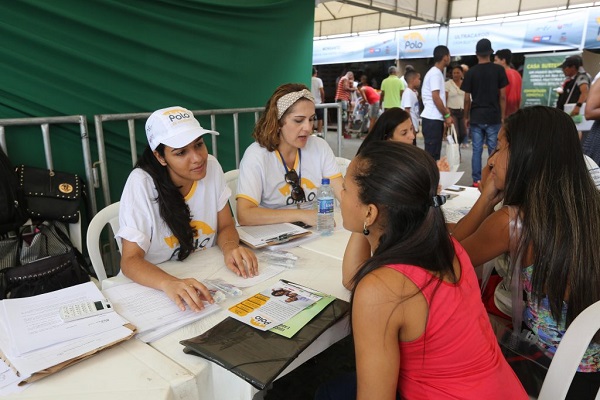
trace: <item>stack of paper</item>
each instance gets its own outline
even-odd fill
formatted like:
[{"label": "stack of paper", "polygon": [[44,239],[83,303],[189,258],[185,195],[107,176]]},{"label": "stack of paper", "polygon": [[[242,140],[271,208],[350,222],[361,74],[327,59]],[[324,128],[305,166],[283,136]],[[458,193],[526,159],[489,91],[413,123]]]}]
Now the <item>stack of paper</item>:
[{"label": "stack of paper", "polygon": [[221,306],[204,302],[205,309],[197,313],[188,308],[183,312],[164,292],[133,282],[105,289],[103,293],[111,302],[115,310],[137,327],[138,333],[137,338],[145,342],[152,342],[188,324],[219,310]]},{"label": "stack of paper", "polygon": [[59,312],[60,306],[85,301],[97,301],[105,298],[93,282],[83,284],[32,297],[15,299],[7,299],[0,301],[0,357],[5,362],[0,364],[0,395],[14,391],[16,385],[21,382],[30,382],[57,371],[111,345],[127,339],[133,336],[135,328],[115,312],[111,312],[65,323],[60,317]]}]

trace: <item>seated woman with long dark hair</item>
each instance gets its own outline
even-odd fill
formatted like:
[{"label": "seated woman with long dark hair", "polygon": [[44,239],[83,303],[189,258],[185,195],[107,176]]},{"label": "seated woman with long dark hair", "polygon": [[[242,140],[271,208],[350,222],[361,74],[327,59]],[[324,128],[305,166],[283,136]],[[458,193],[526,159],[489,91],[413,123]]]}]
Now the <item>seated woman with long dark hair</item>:
[{"label": "seated woman with long dark hair", "polygon": [[[410,115],[405,109],[394,107],[386,110],[378,119],[373,128],[369,133],[357,151],[358,156],[362,151],[373,142],[395,142],[399,143],[412,144],[416,137]],[[349,281],[354,275],[356,269],[370,254],[369,249],[370,247],[365,237],[357,233],[352,233],[347,246],[347,250],[357,254],[360,253],[363,257],[344,257],[343,266],[344,270],[343,279],[343,285],[350,289]],[[449,171],[449,166],[445,157],[443,157],[435,163],[441,171]]]},{"label": "seated woman with long dark hair", "polygon": [[121,269],[124,274],[140,284],[162,290],[184,311],[186,305],[195,311],[203,309],[202,300],[213,301],[206,287],[194,278],[176,278],[155,265],[170,260],[184,260],[193,252],[217,245],[222,249],[226,266],[237,275],[248,277],[258,273],[257,259],[250,250],[239,246],[239,238],[228,202],[230,191],[225,182],[224,174],[216,158],[208,154],[203,137],[207,133],[217,133],[203,129],[190,111],[181,107],[170,107],[153,112],[146,122],[146,133],[149,144],[126,182],[121,198],[119,218],[120,228],[116,236],[122,243]]},{"label": "seated woman with long dark hair", "polygon": [[[572,321],[587,307],[600,300],[600,194],[591,178],[583,156],[575,124],[568,114],[554,108],[536,106],[519,110],[506,119],[498,135],[498,144],[490,174],[480,197],[471,210],[454,228],[453,235],[464,246],[474,265],[480,265],[502,254],[510,255],[513,324],[520,334],[522,320],[526,330],[530,330],[536,345],[552,356]],[[600,382],[600,343],[596,340],[589,347],[580,365],[567,398],[578,399],[595,398]],[[494,207],[502,198],[505,205],[495,212]]]},{"label": "seated woman with long dark hair", "polygon": [[345,179],[341,205],[344,227],[352,232],[363,235],[369,243],[369,257],[365,260],[361,247],[355,253],[350,242],[344,258],[358,257],[348,264],[360,264],[349,281],[352,292],[352,325],[356,356],[357,378],[357,399],[395,399],[398,391],[402,399],[527,399],[526,393],[501,353],[480,297],[477,278],[470,260],[461,245],[449,235],[441,208],[445,198],[437,194],[439,172],[433,159],[424,151],[412,145],[375,141],[364,148],[351,162]]}]

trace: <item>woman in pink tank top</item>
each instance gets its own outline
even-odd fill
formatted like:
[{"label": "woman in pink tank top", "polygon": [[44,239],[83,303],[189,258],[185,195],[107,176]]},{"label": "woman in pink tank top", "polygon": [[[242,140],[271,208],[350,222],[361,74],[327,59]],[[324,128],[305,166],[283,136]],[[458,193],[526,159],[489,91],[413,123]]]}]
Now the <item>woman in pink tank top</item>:
[{"label": "woman in pink tank top", "polygon": [[[341,205],[344,227],[354,233],[347,246],[343,264],[344,283],[352,289],[352,326],[355,345],[357,376],[357,399],[421,399],[528,399],[524,389],[502,356],[479,295],[478,284],[473,268],[464,250],[448,233],[441,207],[446,198],[436,194],[439,176],[435,161],[421,149],[407,144],[377,141],[369,144],[351,163],[346,174]],[[358,233],[364,235],[367,240],[355,240]]]}]

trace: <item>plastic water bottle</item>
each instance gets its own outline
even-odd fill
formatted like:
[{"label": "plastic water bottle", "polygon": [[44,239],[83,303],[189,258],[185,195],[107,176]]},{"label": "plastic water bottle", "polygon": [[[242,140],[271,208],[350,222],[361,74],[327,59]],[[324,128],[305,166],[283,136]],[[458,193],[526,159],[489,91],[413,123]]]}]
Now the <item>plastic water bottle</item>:
[{"label": "plastic water bottle", "polygon": [[323,236],[328,236],[333,233],[334,225],[334,195],[328,178],[323,178],[317,193],[317,231]]}]

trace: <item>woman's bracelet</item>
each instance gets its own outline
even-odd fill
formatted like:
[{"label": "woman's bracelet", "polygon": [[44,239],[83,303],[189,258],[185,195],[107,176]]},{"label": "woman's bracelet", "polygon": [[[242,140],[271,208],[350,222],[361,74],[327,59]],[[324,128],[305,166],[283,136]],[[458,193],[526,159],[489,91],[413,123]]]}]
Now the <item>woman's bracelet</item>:
[{"label": "woman's bracelet", "polygon": [[236,245],[236,247],[239,247],[239,240],[228,240],[221,244],[220,247],[223,250],[228,244],[232,244],[232,243]]},{"label": "woman's bracelet", "polygon": [[448,113],[444,115],[444,119],[446,119],[450,117],[451,115],[452,114]]}]

